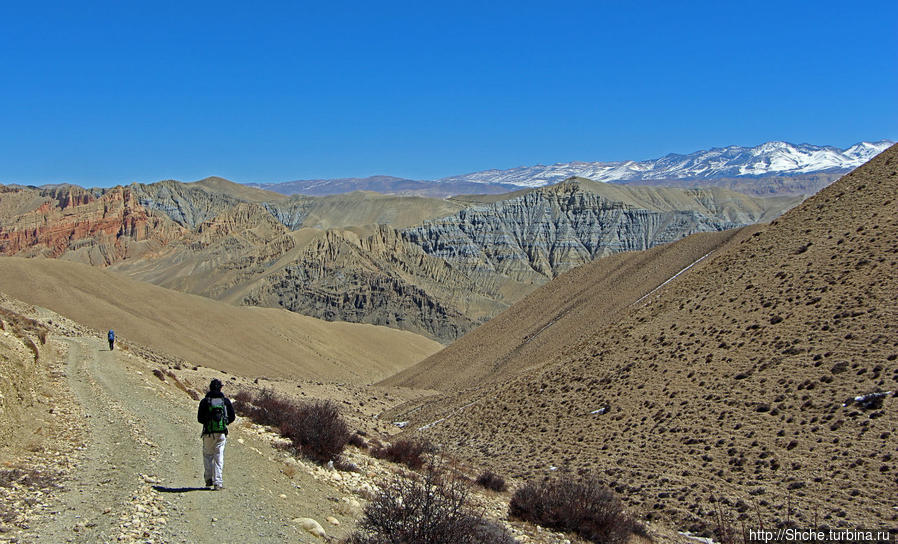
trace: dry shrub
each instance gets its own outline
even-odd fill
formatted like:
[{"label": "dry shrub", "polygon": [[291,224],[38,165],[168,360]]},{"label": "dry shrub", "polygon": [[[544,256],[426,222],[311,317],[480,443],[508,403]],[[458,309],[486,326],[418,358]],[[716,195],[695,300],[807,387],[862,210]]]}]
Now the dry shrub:
[{"label": "dry shrub", "polygon": [[240,390],[233,397],[232,401],[237,401],[245,403],[251,403],[253,400],[253,395],[250,391],[244,390]]},{"label": "dry shrub", "polygon": [[342,452],[350,438],[348,427],[340,415],[335,403],[328,401],[321,401],[302,403],[279,397],[269,390],[264,390],[256,395],[243,391],[238,392],[231,403],[237,413],[259,424],[278,428],[282,436],[289,439],[292,445],[304,455],[319,462],[325,462],[336,459]]},{"label": "dry shrub", "polygon": [[420,469],[425,463],[424,455],[434,453],[435,449],[429,442],[420,440],[410,439],[401,439],[385,447],[380,447],[372,449],[372,454],[377,458],[403,464],[414,470]]},{"label": "dry shrub", "polygon": [[601,484],[595,476],[589,476],[579,481],[567,476],[553,480],[538,482],[530,482],[515,492],[511,500],[509,512],[511,516],[549,528],[567,532],[574,532],[583,538],[592,542],[607,544],[624,544],[635,530],[635,522],[625,511],[621,502],[612,491]]},{"label": "dry shrub", "polygon": [[515,541],[503,528],[485,519],[481,513],[474,510],[468,505],[468,490],[462,481],[430,467],[422,477],[408,477],[398,476],[382,485],[381,490],[366,507],[355,533],[345,541],[349,544],[391,544],[395,543],[416,544],[511,544]]},{"label": "dry shrub", "polygon": [[348,444],[356,447],[363,450],[368,448],[368,444],[363,435],[357,431],[351,435]]},{"label": "dry shrub", "polygon": [[[166,375],[172,379],[172,381],[177,388],[183,391],[193,398],[192,391],[183,383],[179,380],[177,376],[173,371],[170,370],[166,372]],[[194,398],[195,401],[199,399]]]},{"label": "dry shrub", "polygon": [[33,352],[35,361],[38,361],[40,356],[39,349],[36,343],[29,337],[25,336],[23,339],[23,341],[28,348]]},{"label": "dry shrub", "polygon": [[504,478],[488,470],[484,472],[477,478],[476,483],[485,488],[498,492],[503,492],[507,490],[507,485]]},{"label": "dry shrub", "polygon": [[320,462],[325,462],[337,458],[343,451],[350,437],[348,427],[340,415],[336,404],[330,401],[316,401],[311,403],[297,404],[292,405],[280,427],[281,434],[290,440],[294,447],[299,450],[305,455]]}]

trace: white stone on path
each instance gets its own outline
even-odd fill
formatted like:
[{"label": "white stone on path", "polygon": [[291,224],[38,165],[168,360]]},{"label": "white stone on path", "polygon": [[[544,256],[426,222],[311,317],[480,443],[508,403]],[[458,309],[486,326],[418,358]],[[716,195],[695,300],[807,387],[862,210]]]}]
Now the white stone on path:
[{"label": "white stone on path", "polygon": [[309,518],[294,518],[293,522],[297,524],[312,535],[322,538],[326,538],[326,534],[323,528],[316,520]]}]

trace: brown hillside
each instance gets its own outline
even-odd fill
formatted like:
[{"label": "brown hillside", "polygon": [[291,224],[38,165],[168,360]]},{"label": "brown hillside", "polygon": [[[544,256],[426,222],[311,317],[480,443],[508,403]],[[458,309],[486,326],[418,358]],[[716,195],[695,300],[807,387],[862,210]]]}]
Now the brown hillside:
[{"label": "brown hillside", "polygon": [[521,371],[542,365],[556,358],[558,354],[596,330],[615,321],[623,311],[671,277],[729,243],[750,235],[757,227],[749,227],[725,232],[696,234],[680,241],[639,252],[629,252],[610,256],[571,270],[536,291],[525,299],[422,362],[386,380],[382,384],[428,389],[457,390],[479,385],[485,380],[508,378]]},{"label": "brown hillside", "polygon": [[[305,228],[335,229],[366,225],[387,224],[394,228],[399,229],[418,224],[425,220],[446,216],[465,208],[462,204],[449,200],[409,196],[386,195],[365,191],[357,191],[350,193],[320,197],[301,197],[307,203],[308,211],[302,223]],[[299,196],[293,199],[300,200]]]},{"label": "brown hillside", "polygon": [[440,348],[440,344],[414,334],[370,325],[327,322],[277,309],[239,307],[134,281],[114,273],[84,265],[57,260],[28,259],[0,257],[0,291],[29,303],[45,307],[95,329],[114,329],[124,343],[135,342],[181,358],[186,362],[250,376],[270,376],[347,381],[366,383],[397,372],[426,357]]},{"label": "brown hillside", "polygon": [[259,203],[269,201],[281,200],[287,197],[282,194],[236,183],[220,177],[215,176],[211,176],[198,181],[186,184],[186,185],[199,187],[211,193],[233,197],[240,200]]},{"label": "brown hillside", "polygon": [[[898,518],[895,490],[898,483],[898,401],[894,393],[898,388],[898,213],[898,145],[893,147],[737,245],[704,260],[607,327],[601,327],[546,366],[511,379],[445,398],[408,414],[411,428],[473,462],[490,466],[517,478],[546,476],[558,472],[596,471],[645,517],[669,519],[686,530],[707,527],[719,506],[755,524],[759,515],[767,526],[783,525],[789,518],[804,528],[815,520],[830,527],[894,527]],[[884,393],[868,404],[854,399],[872,393]]]}]

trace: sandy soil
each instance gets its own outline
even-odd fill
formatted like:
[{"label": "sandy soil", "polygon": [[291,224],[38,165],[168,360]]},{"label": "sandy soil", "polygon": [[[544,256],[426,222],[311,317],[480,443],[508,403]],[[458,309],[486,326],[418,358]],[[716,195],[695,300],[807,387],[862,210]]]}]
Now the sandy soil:
[{"label": "sandy soil", "polygon": [[2,257],[0,261],[0,290],[23,301],[51,309],[80,323],[99,330],[114,329],[121,341],[140,344],[183,360],[187,364],[204,366],[246,375],[370,383],[411,365],[442,348],[439,343],[409,332],[363,324],[328,322],[277,309],[234,306],[132,280],[117,274],[81,264],[57,260]]}]

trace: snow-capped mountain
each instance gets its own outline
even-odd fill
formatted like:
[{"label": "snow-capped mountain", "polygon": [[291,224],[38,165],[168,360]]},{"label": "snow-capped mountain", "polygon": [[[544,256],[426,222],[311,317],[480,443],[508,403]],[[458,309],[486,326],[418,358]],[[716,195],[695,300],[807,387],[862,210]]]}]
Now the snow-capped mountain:
[{"label": "snow-capped mountain", "polygon": [[768,142],[752,148],[735,146],[698,151],[687,155],[671,154],[656,160],[609,162],[575,162],[521,167],[505,170],[488,170],[444,178],[440,182],[472,182],[488,184],[502,183],[525,187],[538,187],[559,182],[574,176],[600,181],[683,179],[705,179],[746,176],[790,175],[854,169],[895,143],[886,140],[873,143],[861,142],[843,150],[832,146],[819,146],[807,144],[796,145],[785,142]]}]

